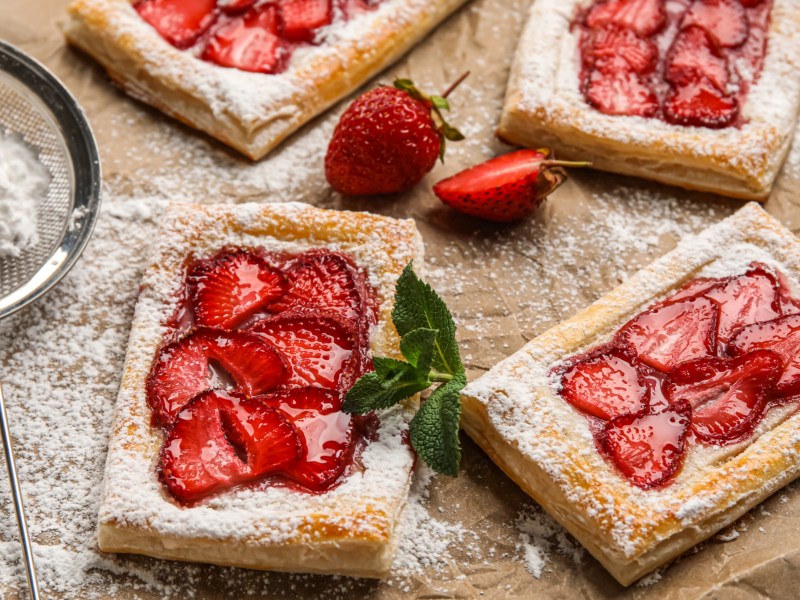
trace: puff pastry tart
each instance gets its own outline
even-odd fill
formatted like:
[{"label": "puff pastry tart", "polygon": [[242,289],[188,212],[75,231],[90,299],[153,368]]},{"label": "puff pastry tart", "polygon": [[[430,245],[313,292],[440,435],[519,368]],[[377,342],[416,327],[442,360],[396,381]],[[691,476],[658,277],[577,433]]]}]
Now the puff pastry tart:
[{"label": "puff pastry tart", "polygon": [[465,0],[74,0],[69,8],[70,19],[64,31],[69,42],[96,58],[129,94],[214,137],[254,159],[261,158],[294,131],[400,57]]},{"label": "puff pastry tart", "polygon": [[144,278],[137,306],[111,436],[99,522],[99,549],[260,569],[381,577],[389,571],[396,547],[397,523],[406,500],[414,457],[405,439],[410,407],[387,411],[378,418],[351,417],[340,410],[344,394],[358,376],[371,367],[371,351],[398,355],[398,340],[390,320],[394,282],[408,260],[422,261],[421,239],[413,223],[365,214],[325,211],[301,204],[246,205],[172,205],[166,212],[162,233]]},{"label": "puff pastry tart", "polygon": [[689,239],[580,313],[538,337],[464,389],[462,426],[503,470],[575,536],[624,585],[630,584],[730,523],[800,474],[800,286],[800,241],[753,203],[698,236]]},{"label": "puff pastry tart", "polygon": [[533,5],[514,60],[498,134],[501,138],[524,146],[552,146],[561,157],[592,161],[598,169],[643,177],[678,186],[747,199],[765,200],[788,151],[800,108],[800,6],[793,0],[538,0]]}]

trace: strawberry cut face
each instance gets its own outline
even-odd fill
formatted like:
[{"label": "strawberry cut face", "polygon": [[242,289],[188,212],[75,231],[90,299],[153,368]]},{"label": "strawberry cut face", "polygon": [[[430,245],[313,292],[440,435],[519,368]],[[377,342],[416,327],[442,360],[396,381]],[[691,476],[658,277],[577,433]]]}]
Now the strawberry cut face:
[{"label": "strawberry cut face", "polygon": [[280,0],[279,7],[283,35],[287,40],[313,42],[318,29],[331,23],[333,16],[333,8],[331,0]]},{"label": "strawberry cut face", "polygon": [[299,457],[302,451],[302,444],[296,429],[275,409],[235,393],[213,390],[199,395],[180,412],[162,448],[159,471],[162,480],[173,496],[181,502],[193,502],[214,493],[276,472]]},{"label": "strawberry cut face", "polygon": [[675,39],[666,57],[665,81],[680,86],[707,80],[723,95],[726,91],[729,79],[728,64],[727,59],[720,55],[716,50],[711,39],[703,28],[692,26],[681,31]]},{"label": "strawberry cut face", "polygon": [[645,81],[636,73],[618,60],[611,64],[617,68],[606,68],[605,72],[595,69],[589,73],[584,82],[584,89],[587,101],[598,110],[605,114],[612,115],[623,115],[647,117],[655,116],[659,108],[659,104],[657,96]]},{"label": "strawberry cut face", "polygon": [[699,81],[691,81],[673,88],[664,103],[664,117],[667,122],[678,125],[716,129],[727,127],[735,123],[739,113],[739,105],[736,98],[720,92],[709,79],[705,78]]},{"label": "strawberry cut face", "polygon": [[212,362],[222,368],[231,378],[235,387],[250,395],[262,393],[281,385],[287,380],[291,372],[285,358],[267,341],[253,333],[200,328],[185,337],[162,348],[156,356],[146,384],[147,400],[153,412],[153,420],[156,425],[167,426],[172,424],[176,416],[194,396],[210,388],[214,382],[211,366]]},{"label": "strawberry cut face", "polygon": [[277,392],[266,396],[261,396],[254,399],[279,410],[296,428],[303,442],[303,451],[298,459],[284,466],[281,470],[282,474],[293,481],[311,490],[317,491],[328,489],[345,471],[353,450],[353,426],[351,416],[341,411],[342,396],[337,392],[310,387]]},{"label": "strawberry cut face", "polygon": [[[629,69],[638,74],[645,74],[654,70],[657,64],[658,50],[652,41],[640,37],[632,30],[614,25],[610,25],[591,32],[589,39],[589,47],[585,48],[584,59],[588,66],[595,67],[602,72],[625,70]],[[616,64],[621,59],[625,64]]]},{"label": "strawberry cut face", "polygon": [[682,22],[682,27],[698,26],[704,29],[718,47],[739,47],[747,40],[749,31],[747,15],[739,0],[694,0]]},{"label": "strawberry cut face", "polygon": [[648,37],[660,31],[666,25],[666,14],[661,0],[607,0],[595,4],[590,10],[586,18],[586,24],[594,30],[611,24],[630,29],[640,36]]},{"label": "strawberry cut face", "polygon": [[198,261],[189,271],[187,281],[197,324],[210,327],[231,328],[239,325],[246,319],[283,295],[288,288],[288,283],[281,273],[268,265],[264,259],[245,250],[221,254],[211,259]]},{"label": "strawberry cut face", "polygon": [[283,314],[273,318],[258,321],[251,326],[249,330],[264,338],[285,356],[291,368],[291,375],[285,385],[300,387],[315,386],[330,389],[347,389],[354,383],[356,376],[356,339],[355,332],[351,325],[332,314],[325,316],[318,311],[307,310]]},{"label": "strawberry cut face", "polygon": [[714,355],[719,304],[702,296],[658,305],[640,314],[623,326],[617,335],[618,343],[634,352],[642,362],[662,372],[668,372],[681,362]]},{"label": "strawberry cut face", "polygon": [[755,350],[772,350],[781,356],[784,365],[776,387],[777,394],[784,397],[800,394],[800,314],[791,314],[771,321],[751,324],[741,329],[733,338],[730,343],[730,349],[735,356],[740,356]]},{"label": "strawberry cut face", "polygon": [[680,366],[670,374],[673,383],[667,388],[668,396],[674,401],[686,400],[693,406],[692,429],[699,439],[707,443],[724,444],[738,441],[751,432],[763,413],[767,395],[775,384],[782,370],[782,361],[779,355],[769,350],[757,350],[733,359],[712,358],[689,362]]},{"label": "strawberry cut face", "polygon": [[648,389],[636,369],[636,358],[619,349],[613,349],[585,358],[564,372],[562,379],[562,396],[576,408],[587,414],[606,420],[628,413],[638,413],[644,410],[648,403]]},{"label": "strawberry cut face", "polygon": [[643,413],[619,416],[606,423],[599,436],[600,445],[614,463],[632,484],[644,490],[665,485],[679,469],[683,461],[685,440],[688,433],[692,410],[687,402],[679,402],[659,412],[651,414]]},{"label": "strawberry cut face", "polygon": [[180,49],[188,48],[211,26],[216,17],[216,0],[141,0],[134,5],[135,9],[145,21],[152,25],[167,42]]}]

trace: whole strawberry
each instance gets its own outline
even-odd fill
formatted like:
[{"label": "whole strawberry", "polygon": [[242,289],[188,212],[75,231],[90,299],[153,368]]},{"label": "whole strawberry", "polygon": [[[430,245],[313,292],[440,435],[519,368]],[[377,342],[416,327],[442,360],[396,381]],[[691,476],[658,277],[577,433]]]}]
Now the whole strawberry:
[{"label": "whole strawberry", "polygon": [[394,82],[394,87],[382,86],[365,93],[355,100],[345,111],[335,129],[325,157],[325,175],[331,186],[340,193],[350,196],[388,194],[406,191],[418,183],[433,167],[437,158],[443,159],[446,140],[462,140],[463,135],[445,122],[440,111],[450,109],[445,96],[428,96],[419,91],[410,80],[399,79]]},{"label": "whole strawberry", "polygon": [[568,162],[552,160],[548,149],[520,150],[497,157],[463,171],[434,185],[433,191],[443,202],[464,213],[488,220],[503,222],[518,220],[534,212],[546,196],[555,190],[567,177],[563,166],[588,166],[589,163]]}]

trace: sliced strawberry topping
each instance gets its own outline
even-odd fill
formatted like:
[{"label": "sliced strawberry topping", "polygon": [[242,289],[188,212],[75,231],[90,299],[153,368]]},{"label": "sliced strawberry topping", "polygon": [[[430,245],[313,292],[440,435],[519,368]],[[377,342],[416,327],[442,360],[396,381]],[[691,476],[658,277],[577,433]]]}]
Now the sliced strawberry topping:
[{"label": "sliced strawberry topping", "polygon": [[733,334],[744,326],[759,322],[770,321],[780,316],[779,293],[779,285],[775,275],[757,266],[744,274],[730,279],[704,293],[704,296],[717,302],[721,307],[717,333],[717,344],[721,346],[727,343]]},{"label": "sliced strawberry topping", "polygon": [[280,272],[270,267],[264,259],[246,251],[240,250],[221,254],[211,259],[198,261],[189,271],[187,280],[190,294],[193,302],[197,324],[213,327],[228,328],[235,327],[251,315],[282,296],[288,288],[288,284]]},{"label": "sliced strawberry topping", "polygon": [[180,49],[188,48],[209,28],[216,18],[216,0],[141,0],[133,6],[143,19],[155,28],[164,39],[174,46]]},{"label": "sliced strawberry topping", "polygon": [[764,1],[762,0],[739,0],[739,1],[744,7],[751,8],[756,6],[762,3]]},{"label": "sliced strawberry topping", "polygon": [[791,314],[768,322],[752,324],[741,329],[732,339],[729,346],[735,356],[742,355],[755,350],[762,349],[771,350],[779,354],[783,360],[784,368],[776,387],[777,393],[782,396],[800,394],[800,314]]},{"label": "sliced strawberry topping", "polygon": [[586,24],[593,29],[597,29],[612,24],[631,29],[643,37],[649,37],[662,29],[666,22],[666,14],[661,0],[608,0],[593,5],[586,18]]},{"label": "sliced strawberry topping", "polygon": [[304,443],[304,453],[296,460],[283,467],[281,471],[285,476],[310,489],[317,490],[327,489],[343,473],[352,453],[353,429],[350,415],[341,412],[342,398],[340,393],[313,387],[282,391],[255,399],[280,410],[297,429]]},{"label": "sliced strawberry topping", "polygon": [[282,314],[273,318],[258,321],[251,326],[250,331],[257,333],[265,338],[282,352],[291,366],[292,374],[286,384],[292,386],[317,386],[330,389],[347,389],[354,383],[356,376],[357,362],[354,350],[356,343],[355,331],[349,323],[332,314],[324,316],[317,311],[306,310]]},{"label": "sliced strawberry topping", "polygon": [[256,0],[218,0],[217,3],[218,7],[224,12],[232,14],[241,12],[253,6],[256,2]]},{"label": "sliced strawberry topping", "polygon": [[[168,426],[192,397],[216,385],[229,376],[235,386],[249,395],[263,393],[284,383],[291,373],[290,368],[281,354],[277,352],[274,346],[261,337],[250,332],[217,330],[208,328],[199,328],[187,336],[162,348],[156,357],[146,385],[148,402],[153,412],[153,422],[161,426]],[[217,366],[222,368],[222,373],[213,372]]]},{"label": "sliced strawberry topping", "polygon": [[[585,93],[588,102],[603,113],[610,115],[623,115],[651,117],[657,113],[659,106],[658,99],[653,91],[643,79],[636,73],[628,68],[625,62],[625,68],[609,69],[609,63],[605,65],[606,73],[596,69],[590,72],[584,82]],[[619,68],[621,61],[617,61],[612,64]]]},{"label": "sliced strawberry topping", "polygon": [[172,495],[181,502],[192,502],[215,492],[274,473],[301,455],[302,444],[297,431],[279,411],[241,395],[217,390],[212,390],[198,396],[179,413],[174,425],[163,445],[160,457],[160,476]]},{"label": "sliced strawberry topping", "polygon": [[363,279],[346,258],[339,254],[325,251],[311,251],[297,258],[284,272],[290,284],[289,292],[268,307],[272,312],[280,312],[296,308],[313,308],[324,311],[330,311],[355,324],[367,310],[365,300]]},{"label": "sliced strawberry topping", "polygon": [[[639,74],[645,74],[653,71],[657,63],[658,49],[652,41],[638,37],[633,30],[612,25],[592,32],[589,38],[589,46],[586,50],[584,57],[588,64],[604,72],[609,70],[629,69]],[[616,61],[624,61],[625,65],[616,65]]]},{"label": "sliced strawberry topping", "polygon": [[702,294],[709,289],[722,282],[723,280],[715,278],[697,278],[688,282],[674,293],[667,297],[661,304],[670,304],[681,300],[693,298]]},{"label": "sliced strawberry topping", "polygon": [[288,53],[279,34],[279,20],[277,7],[272,2],[251,9],[243,15],[230,18],[222,21],[214,28],[201,56],[203,60],[213,62],[221,66],[235,68],[246,71],[268,73],[277,73],[284,68]]},{"label": "sliced strawberry topping", "polygon": [[688,83],[674,87],[666,99],[664,105],[664,117],[667,122],[678,125],[713,128],[723,128],[735,123],[739,113],[739,104],[735,97],[723,94],[707,78],[701,81]]},{"label": "sliced strawberry topping", "polygon": [[687,403],[679,402],[654,415],[643,413],[619,416],[608,422],[600,433],[599,438],[600,445],[626,477],[636,486],[645,489],[664,485],[677,471],[682,464],[685,440],[690,423],[691,409]]},{"label": "sliced strawberry topping", "polygon": [[711,358],[688,362],[676,368],[670,375],[672,382],[667,389],[668,396],[674,401],[687,400],[694,408],[692,419],[693,429],[698,438],[708,443],[723,444],[737,441],[749,433],[762,415],[768,393],[775,384],[783,368],[782,360],[777,353],[767,350],[756,350],[740,357],[731,359]]},{"label": "sliced strawberry topping", "polygon": [[616,337],[622,345],[631,348],[638,356],[641,361],[663,372],[669,371],[681,362],[713,355],[715,350],[715,338],[719,309],[718,304],[704,297],[698,297],[659,305],[640,314],[623,326]]},{"label": "sliced strawberry topping", "polygon": [[688,27],[694,25],[701,27],[708,33],[718,47],[736,47],[742,45],[747,39],[749,30],[746,12],[738,0],[695,0],[683,18],[682,27]]},{"label": "sliced strawberry topping", "polygon": [[720,93],[726,93],[729,78],[728,65],[727,61],[715,48],[712,41],[703,28],[693,26],[681,31],[675,39],[667,55],[665,64],[666,68],[664,77],[667,82],[680,86],[704,80],[710,81]]},{"label": "sliced strawberry topping", "polygon": [[586,358],[569,368],[562,376],[562,396],[576,408],[591,415],[608,420],[623,414],[640,412],[646,408],[648,397],[648,391],[636,369],[636,359],[617,348]]},{"label": "sliced strawberry topping", "polygon": [[[775,274],[778,280],[779,288],[781,314],[785,315],[796,314],[800,313],[800,301],[793,295],[791,283],[783,273],[779,272]],[[771,272],[768,267],[761,265],[761,266]],[[754,265],[758,265],[758,263],[754,263]]]},{"label": "sliced strawberry topping", "polygon": [[312,42],[318,29],[331,23],[333,16],[333,9],[331,0],[280,0],[279,4],[283,35],[287,40]]}]

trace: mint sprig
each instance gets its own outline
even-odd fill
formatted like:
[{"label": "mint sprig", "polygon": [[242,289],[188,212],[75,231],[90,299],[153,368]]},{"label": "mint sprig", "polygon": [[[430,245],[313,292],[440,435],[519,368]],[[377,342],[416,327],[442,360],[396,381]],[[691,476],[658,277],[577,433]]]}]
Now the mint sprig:
[{"label": "mint sprig", "polygon": [[347,393],[343,407],[343,411],[354,414],[365,414],[376,410],[388,408],[434,385],[439,385],[422,404],[410,424],[410,441],[416,452],[435,471],[452,476],[458,475],[461,451],[458,433],[461,408],[459,393],[466,384],[466,375],[459,353],[455,335],[456,329],[452,316],[444,302],[433,289],[414,273],[412,263],[408,263],[397,281],[392,319],[395,327],[401,337],[400,350],[406,361],[382,357],[373,357],[374,371],[361,377]]}]

